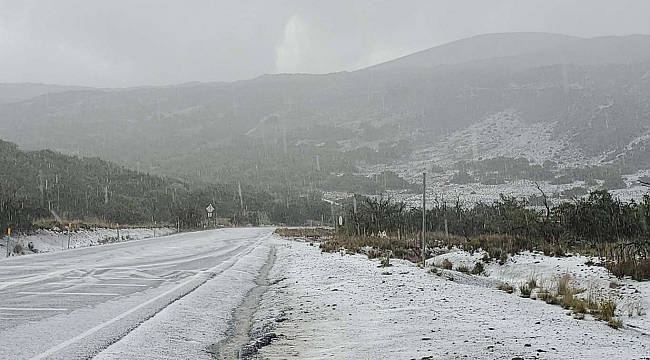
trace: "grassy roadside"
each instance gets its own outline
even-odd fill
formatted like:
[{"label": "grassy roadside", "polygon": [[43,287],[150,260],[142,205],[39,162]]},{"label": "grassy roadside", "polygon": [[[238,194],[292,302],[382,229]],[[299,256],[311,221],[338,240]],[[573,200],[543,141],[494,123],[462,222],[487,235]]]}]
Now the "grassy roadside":
[{"label": "grassy roadside", "polygon": [[[565,274],[553,284],[538,285],[538,279],[532,279],[517,288],[504,282],[498,288],[505,292],[526,298],[536,299],[568,310],[567,314],[579,320],[584,319],[588,315],[616,329],[623,326],[622,321],[615,316],[616,302],[609,298],[600,297],[590,290],[581,288],[569,274]],[[420,242],[417,236],[361,236],[345,234],[329,229],[293,229],[281,228],[276,230],[276,234],[284,237],[301,238],[319,242],[322,252],[338,252],[342,250],[352,253],[366,254],[370,259],[382,258],[382,266],[390,266],[390,258],[404,259],[415,263],[420,262]],[[443,251],[454,248],[464,250],[470,253],[481,252],[485,255],[476,262],[474,267],[459,266],[455,267],[447,260],[439,264],[433,264],[429,272],[440,276],[444,270],[454,270],[470,275],[480,276],[484,274],[485,266],[489,263],[505,264],[509,257],[526,250],[532,250],[535,244],[528,243],[526,239],[503,235],[488,235],[467,238],[436,233],[427,235],[427,258],[432,257]],[[563,248],[559,249],[550,247],[544,253],[548,256],[564,257],[568,252]],[[601,263],[612,273],[609,263]],[[637,309],[639,316],[642,310]]]}]

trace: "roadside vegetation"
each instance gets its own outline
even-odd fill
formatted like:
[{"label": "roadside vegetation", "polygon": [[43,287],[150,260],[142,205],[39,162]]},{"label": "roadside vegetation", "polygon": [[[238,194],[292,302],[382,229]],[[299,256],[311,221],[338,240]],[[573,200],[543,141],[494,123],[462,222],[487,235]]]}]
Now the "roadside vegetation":
[{"label": "roadside vegetation", "polygon": [[[434,249],[455,247],[470,252],[485,251],[484,262],[496,261],[503,264],[512,255],[525,251],[539,251],[550,256],[563,256],[572,252],[603,258],[607,269],[619,277],[628,276],[638,280],[650,280],[650,196],[646,195],[642,202],[625,202],[615,198],[606,190],[598,190],[590,193],[588,197],[552,207],[545,201],[542,209],[530,208],[526,200],[502,195],[500,200],[489,203],[479,203],[472,207],[464,207],[458,203],[451,205],[444,202],[435,202],[427,212],[427,255],[431,255]],[[333,237],[321,244],[322,251],[337,251],[342,248],[355,253],[368,248],[381,252],[390,252],[392,257],[418,262],[420,258],[421,209],[408,208],[406,204],[392,201],[386,198],[357,198],[356,213],[351,203],[347,207],[344,226],[340,227]]]}]

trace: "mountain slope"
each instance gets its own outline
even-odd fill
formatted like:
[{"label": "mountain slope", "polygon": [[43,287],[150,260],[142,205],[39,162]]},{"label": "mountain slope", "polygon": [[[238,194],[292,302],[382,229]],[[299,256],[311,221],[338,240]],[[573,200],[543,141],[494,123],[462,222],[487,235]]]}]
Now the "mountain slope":
[{"label": "mountain slope", "polygon": [[378,70],[413,68],[430,68],[442,65],[455,65],[483,59],[490,59],[520,55],[528,53],[534,53],[571,44],[582,39],[575,37],[557,34],[541,33],[499,33],[481,35],[448,43],[370,67],[369,69]]},{"label": "mountain slope", "polygon": [[[287,194],[308,189],[359,191],[370,188],[375,191],[390,188],[391,182],[350,176],[363,168],[402,161],[418,151],[447,154],[432,148],[450,139],[463,137],[463,131],[493,116],[509,111],[517,115],[517,122],[510,132],[538,134],[547,150],[530,160],[541,161],[546,153],[557,159],[600,159],[610,162],[621,156],[636,167],[650,166],[644,141],[635,144],[635,139],[648,132],[650,124],[650,68],[650,46],[643,46],[650,36],[632,36],[578,40],[538,53],[471,61],[467,63],[426,68],[369,69],[364,71],[323,75],[278,75],[231,83],[191,84],[174,87],[76,91],[42,96],[0,108],[0,135],[29,149],[50,148],[66,153],[102,157],[126,166],[194,181],[241,183]],[[487,141],[474,157],[506,155],[491,143],[512,141],[507,133]],[[523,141],[508,155],[519,156],[531,153]],[[466,152],[452,159],[464,159]]]}]

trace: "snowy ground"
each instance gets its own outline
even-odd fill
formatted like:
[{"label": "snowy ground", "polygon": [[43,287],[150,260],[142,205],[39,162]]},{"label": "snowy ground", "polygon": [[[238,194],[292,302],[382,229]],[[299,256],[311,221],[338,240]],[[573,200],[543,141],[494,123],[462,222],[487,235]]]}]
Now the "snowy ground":
[{"label": "snowy ground", "polygon": [[[322,254],[316,245],[287,241],[284,246],[278,247],[278,257],[269,277],[279,280],[264,296],[256,316],[259,328],[274,323],[277,340],[260,350],[259,357],[265,359],[465,359],[578,359],[650,359],[650,338],[645,317],[624,318],[625,327],[617,331],[589,317],[584,320],[575,320],[560,307],[506,293],[492,287],[502,279],[517,282],[528,278],[532,272],[549,279],[567,270],[580,279],[584,277],[609,286],[610,278],[598,268],[582,267],[580,258],[550,259],[531,254],[523,255],[503,268],[488,267],[489,277],[472,277],[449,271],[455,281],[450,281],[448,276],[436,276],[407,262],[394,260],[391,268],[378,268],[378,261],[371,261],[362,255]],[[647,285],[633,282],[622,282],[621,294],[640,290],[641,297],[648,300]],[[469,263],[468,254],[445,254],[459,264],[464,257]]]},{"label": "snowy ground", "polygon": [[[100,228],[98,229],[72,231],[69,236],[67,232],[63,231],[45,230],[37,230],[35,234],[12,237],[12,244],[20,243],[24,250],[25,254],[33,253],[28,248],[28,243],[33,242],[35,251],[40,253],[45,252],[61,251],[68,248],[68,241],[70,238],[70,249],[76,248],[99,245],[103,243],[113,242],[117,242],[117,230],[113,229]],[[176,229],[166,228],[134,228],[132,229],[120,229],[120,237],[122,241],[134,240],[168,235],[174,233]],[[6,253],[6,239],[1,239],[0,244]]]},{"label": "snowy ground", "polygon": [[[560,258],[550,257],[537,253],[524,253],[512,257],[502,266],[494,262],[486,266],[485,274],[487,278],[510,284],[516,288],[535,278],[537,285],[552,291],[556,289],[558,280],[567,273],[571,277],[570,286],[586,290],[581,296],[598,300],[613,300],[617,305],[617,315],[627,326],[650,335],[650,318],[646,315],[650,310],[650,282],[640,282],[627,279],[618,279],[610,274],[603,266],[587,266],[588,261],[599,263],[598,259],[576,255]],[[478,253],[471,255],[466,252],[456,250],[448,253],[439,255],[429,260],[427,264],[440,264],[445,258],[452,262],[454,269],[462,265],[471,268],[484,254]]]}]

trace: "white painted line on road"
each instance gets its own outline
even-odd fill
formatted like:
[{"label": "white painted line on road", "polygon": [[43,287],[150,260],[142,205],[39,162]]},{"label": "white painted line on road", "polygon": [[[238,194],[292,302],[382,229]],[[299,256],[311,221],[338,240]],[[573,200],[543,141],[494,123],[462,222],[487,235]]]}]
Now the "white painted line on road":
[{"label": "white painted line on road", "polygon": [[[183,283],[179,284],[173,288],[154,297],[105,322],[99,324],[72,338],[52,347],[44,352],[31,358],[31,360],[37,360],[44,359],[74,343],[85,338],[90,335],[116,322],[137,311],[182,288],[192,282],[198,279],[200,274],[195,274]],[[239,257],[251,252],[264,240],[269,238],[271,234],[261,237],[258,241],[248,248],[233,256],[228,260],[208,270],[212,272],[217,270],[223,266],[227,269],[234,265],[239,259]],[[210,279],[202,279],[204,283]],[[229,264],[231,262],[234,264]],[[227,267],[223,265],[228,265]]]},{"label": "white painted line on road", "polygon": [[[26,281],[19,282],[24,284],[27,283],[33,283],[43,281],[49,278],[62,275],[66,273],[72,271],[68,269],[63,269],[65,270],[61,270],[42,275],[36,276],[30,278],[24,279],[28,281]],[[10,284],[0,286],[0,290],[5,289],[17,284],[17,283],[13,284],[9,283]]]},{"label": "white painted line on road", "polygon": [[89,293],[67,292],[18,292],[18,294],[25,295],[68,295],[89,296],[118,296],[121,294],[111,293]]},{"label": "white painted line on road", "polygon": [[[144,281],[164,281],[167,279],[161,278],[142,278],[122,277],[98,277],[95,279],[102,280],[123,280]],[[81,278],[67,278],[70,279],[83,279]]]},{"label": "white painted line on road", "polygon": [[108,286],[129,287],[146,287],[149,285],[141,284],[130,284],[108,283],[81,283],[61,282],[52,282],[47,284],[62,285],[84,286]]},{"label": "white painted line on road", "polygon": [[4,307],[0,307],[0,311],[66,311],[69,309],[65,308],[18,308]]}]

